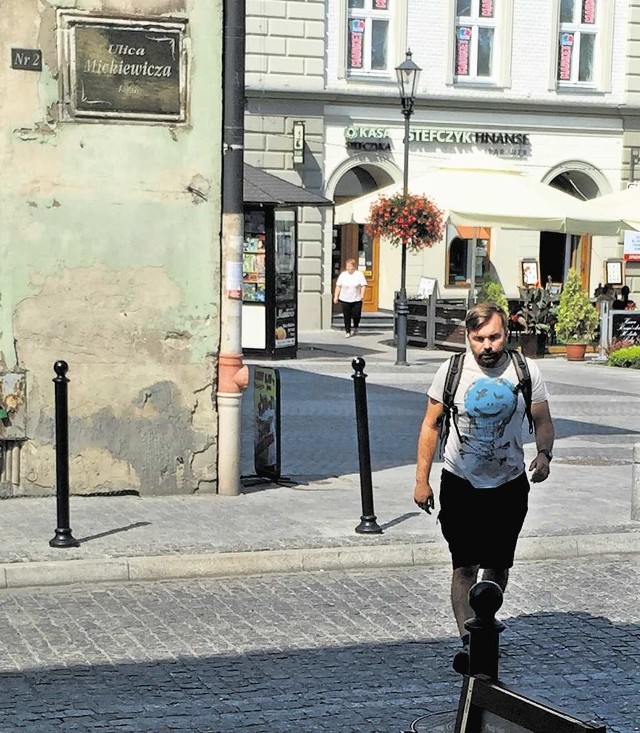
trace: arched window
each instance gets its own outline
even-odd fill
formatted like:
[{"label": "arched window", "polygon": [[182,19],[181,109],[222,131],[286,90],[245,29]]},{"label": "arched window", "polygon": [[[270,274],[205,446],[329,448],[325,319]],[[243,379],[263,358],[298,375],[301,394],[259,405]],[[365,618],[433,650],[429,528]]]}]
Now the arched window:
[{"label": "arched window", "polygon": [[454,237],[449,244],[448,259],[447,285],[453,286],[458,285],[463,285],[468,283],[469,260],[469,241],[460,237]]}]

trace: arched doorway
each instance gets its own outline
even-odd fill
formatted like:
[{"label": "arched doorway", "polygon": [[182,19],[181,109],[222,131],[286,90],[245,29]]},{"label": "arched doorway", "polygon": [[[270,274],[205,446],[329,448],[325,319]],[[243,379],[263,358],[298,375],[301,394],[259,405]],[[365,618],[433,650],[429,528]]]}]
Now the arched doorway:
[{"label": "arched doorway", "polygon": [[[348,224],[334,227],[332,242],[332,294],[338,275],[346,268],[346,261],[351,258],[355,259],[358,267],[364,274],[367,280],[363,310],[370,312],[378,310],[379,250],[379,239],[370,237],[366,234],[364,224]],[[367,194],[393,183],[393,179],[390,174],[373,165],[363,164],[351,168],[342,175],[336,184],[333,197],[336,205]],[[334,305],[333,310],[338,311],[339,307]]]},{"label": "arched doorway", "polygon": [[[549,278],[554,282],[561,283],[565,281],[569,268],[575,268],[579,273],[584,287],[589,293],[592,244],[591,235],[577,235],[549,232],[541,232],[539,253],[540,273],[540,282],[543,286]],[[601,194],[602,174],[587,164],[573,163],[565,163],[552,171],[546,176],[546,181],[549,185],[583,201],[595,198]]]}]

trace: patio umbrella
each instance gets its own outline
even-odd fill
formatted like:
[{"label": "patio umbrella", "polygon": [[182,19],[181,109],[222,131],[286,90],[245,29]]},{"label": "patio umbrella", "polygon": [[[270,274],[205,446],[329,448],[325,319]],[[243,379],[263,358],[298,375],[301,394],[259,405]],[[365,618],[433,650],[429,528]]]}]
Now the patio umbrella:
[{"label": "patio umbrella", "polygon": [[633,186],[625,189],[590,200],[586,203],[591,211],[598,215],[620,220],[620,229],[636,230],[640,230],[640,187]]},{"label": "patio umbrella", "polygon": [[[427,195],[444,211],[446,220],[451,224],[478,227],[495,227],[585,234],[616,235],[620,227],[620,220],[593,211],[592,207],[561,191],[538,181],[490,156],[475,157],[470,155],[461,161],[437,166],[424,175],[409,182],[409,193]],[[334,220],[335,224],[366,223],[371,205],[381,194],[389,195],[403,191],[401,183],[392,185],[337,206]]]}]

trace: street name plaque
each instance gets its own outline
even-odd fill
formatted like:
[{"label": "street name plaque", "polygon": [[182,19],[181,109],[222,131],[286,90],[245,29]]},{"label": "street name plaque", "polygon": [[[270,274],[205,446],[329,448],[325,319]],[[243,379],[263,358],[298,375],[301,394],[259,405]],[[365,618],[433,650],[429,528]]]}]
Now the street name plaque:
[{"label": "street name plaque", "polygon": [[146,23],[122,20],[89,18],[66,18],[65,48],[68,64],[66,72],[64,93],[67,110],[72,118],[110,118],[134,120],[183,121],[185,117],[185,89],[186,79],[184,45],[185,23],[157,21]]}]

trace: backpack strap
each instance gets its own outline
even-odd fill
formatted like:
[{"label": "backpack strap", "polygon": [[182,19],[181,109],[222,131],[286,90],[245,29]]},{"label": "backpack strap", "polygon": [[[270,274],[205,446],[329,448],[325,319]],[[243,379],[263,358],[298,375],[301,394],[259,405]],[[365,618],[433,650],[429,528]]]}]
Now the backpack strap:
[{"label": "backpack strap", "polygon": [[458,352],[450,357],[448,370],[446,375],[443,393],[443,403],[444,409],[442,417],[440,420],[440,455],[443,453],[449,434],[452,415],[454,426],[459,437],[461,440],[458,425],[458,410],[455,404],[455,395],[460,381],[465,354],[465,352]]},{"label": "backpack strap", "polygon": [[532,382],[528,366],[526,360],[520,352],[509,349],[508,351],[517,375],[519,382],[517,387],[522,393],[525,403],[525,410],[529,426],[529,434],[533,434],[534,430],[533,418],[531,410],[532,398]]}]

